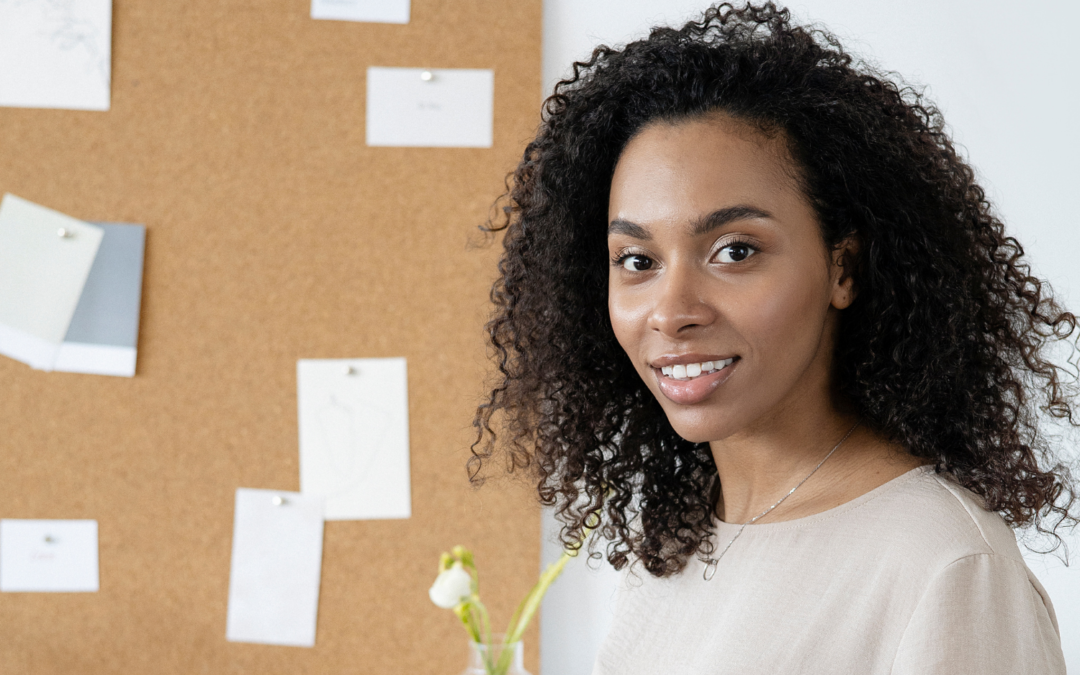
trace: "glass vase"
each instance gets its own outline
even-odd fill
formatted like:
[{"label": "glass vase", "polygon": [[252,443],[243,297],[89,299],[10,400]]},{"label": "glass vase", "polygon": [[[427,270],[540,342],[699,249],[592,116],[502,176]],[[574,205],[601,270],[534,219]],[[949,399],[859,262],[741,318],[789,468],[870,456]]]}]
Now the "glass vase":
[{"label": "glass vase", "polygon": [[531,675],[523,666],[523,645],[521,641],[509,643],[493,638],[492,645],[487,645],[470,641],[469,646],[469,657],[468,666],[460,675]]}]

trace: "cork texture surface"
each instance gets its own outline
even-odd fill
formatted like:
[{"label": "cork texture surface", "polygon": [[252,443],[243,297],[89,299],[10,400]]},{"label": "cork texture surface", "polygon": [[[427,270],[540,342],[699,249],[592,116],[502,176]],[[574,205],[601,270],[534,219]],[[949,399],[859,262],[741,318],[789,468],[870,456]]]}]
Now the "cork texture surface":
[{"label": "cork texture surface", "polygon": [[[537,577],[540,523],[529,485],[504,479],[473,490],[465,474],[473,411],[490,371],[482,335],[499,246],[476,246],[478,229],[539,120],[541,1],[537,0],[412,0],[412,23],[400,25],[311,20],[308,0],[114,0],[112,109],[107,113],[0,108],[0,193],[8,192],[85,220],[146,223],[147,239],[137,375],[134,379],[33,371],[20,363],[0,358],[0,518],[94,518],[99,522],[101,592],[86,594],[0,594],[0,671],[6,674],[133,673],[459,673],[466,663],[465,633],[450,612],[434,607],[426,597],[441,551],[461,542],[476,550],[484,598],[501,625]],[[224,640],[235,488],[298,489],[296,359],[383,357],[408,358],[413,516],[410,520],[327,522],[316,646],[311,649],[230,643]],[[494,146],[490,149],[368,148],[364,144],[365,74],[367,66],[495,69]],[[526,639],[527,668],[537,673],[536,623]]]}]

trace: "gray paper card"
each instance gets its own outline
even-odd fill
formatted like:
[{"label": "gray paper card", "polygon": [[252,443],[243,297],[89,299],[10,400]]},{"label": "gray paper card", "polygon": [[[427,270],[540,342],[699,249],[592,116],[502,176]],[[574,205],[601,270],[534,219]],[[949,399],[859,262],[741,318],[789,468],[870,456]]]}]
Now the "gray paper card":
[{"label": "gray paper card", "polygon": [[94,223],[104,229],[103,238],[59,353],[55,369],[62,371],[127,376],[134,376],[138,337],[146,227],[136,224]]}]

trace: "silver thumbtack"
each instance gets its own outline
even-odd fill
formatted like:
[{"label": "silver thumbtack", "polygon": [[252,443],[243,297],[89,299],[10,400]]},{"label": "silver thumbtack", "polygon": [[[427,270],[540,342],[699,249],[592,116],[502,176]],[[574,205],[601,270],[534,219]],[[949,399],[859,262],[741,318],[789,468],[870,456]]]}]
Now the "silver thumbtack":
[{"label": "silver thumbtack", "polygon": [[60,238],[68,238],[72,237],[74,233],[66,228],[59,228],[57,233]]},{"label": "silver thumbtack", "polygon": [[354,367],[350,365],[343,366],[343,373],[346,375],[353,375],[357,372]]},{"label": "silver thumbtack", "polygon": [[435,78],[432,72],[428,70],[423,70],[420,76],[423,81],[428,82],[432,81]]},{"label": "silver thumbtack", "polygon": [[273,505],[277,506],[281,506],[286,504],[286,500],[280,496],[276,495],[272,499]]}]

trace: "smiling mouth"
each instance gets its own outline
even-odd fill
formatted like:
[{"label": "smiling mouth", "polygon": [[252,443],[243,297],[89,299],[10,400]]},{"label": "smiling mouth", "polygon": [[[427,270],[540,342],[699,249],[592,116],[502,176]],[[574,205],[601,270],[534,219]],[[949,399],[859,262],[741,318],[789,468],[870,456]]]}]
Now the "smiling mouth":
[{"label": "smiling mouth", "polygon": [[729,379],[741,360],[737,355],[726,359],[667,365],[654,368],[657,385],[661,394],[669,400],[678,405],[694,405],[705,402],[717,388]]},{"label": "smiling mouth", "polygon": [[708,375],[725,368],[735,361],[737,357],[732,357],[722,360],[666,366],[660,368],[663,375],[670,378],[681,381],[693,380],[704,375]]}]

